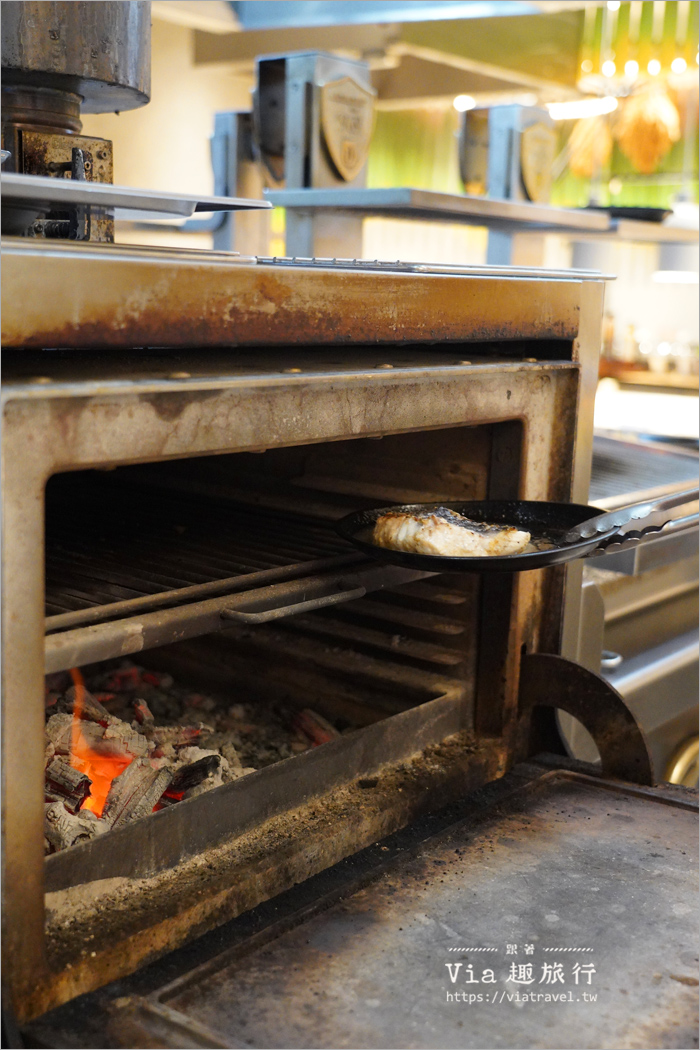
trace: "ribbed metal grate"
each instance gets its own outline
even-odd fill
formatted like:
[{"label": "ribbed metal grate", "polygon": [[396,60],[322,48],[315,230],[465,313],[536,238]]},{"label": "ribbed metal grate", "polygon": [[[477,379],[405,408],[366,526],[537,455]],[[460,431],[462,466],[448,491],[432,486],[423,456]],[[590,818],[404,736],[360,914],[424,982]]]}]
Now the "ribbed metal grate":
[{"label": "ribbed metal grate", "polygon": [[696,481],[698,474],[698,457],[647,446],[639,446],[605,437],[596,436],[594,440],[590,502],[641,492],[659,487]]},{"label": "ribbed metal grate", "polygon": [[283,514],[223,502],[197,495],[177,495],[170,492],[96,481],[93,475],[88,486],[82,479],[60,479],[60,484],[47,489],[46,616],[123,601],[277,567],[346,554],[354,549],[334,533],[331,525],[288,512]]}]

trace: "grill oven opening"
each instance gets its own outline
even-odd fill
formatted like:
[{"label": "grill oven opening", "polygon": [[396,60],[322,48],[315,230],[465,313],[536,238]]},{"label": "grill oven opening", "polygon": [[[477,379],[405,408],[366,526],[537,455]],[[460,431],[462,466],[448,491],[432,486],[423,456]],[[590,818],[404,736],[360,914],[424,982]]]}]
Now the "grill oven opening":
[{"label": "grill oven opening", "polygon": [[[138,820],[227,785],[250,790],[255,796],[271,765],[292,758],[287,776],[311,757],[316,761],[317,787],[328,786],[330,769],[354,733],[432,703],[437,710],[423,719],[421,731],[403,728],[377,740],[371,757],[356,755],[344,773],[373,775],[383,763],[405,757],[457,731],[473,736],[475,683],[482,602],[479,577],[432,576],[371,562],[336,535],[332,522],[352,510],[397,502],[484,498],[494,449],[521,437],[519,423],[449,429],[55,475],[46,487],[47,792],[64,803],[67,788],[56,784],[56,762],[72,764],[93,780],[98,802],[84,801],[86,783],[73,785],[74,823],[47,836],[47,888],[51,891],[107,874],[139,874],[144,864],[124,842],[110,852],[103,832],[133,828]],[[312,753],[332,743],[327,769]],[[86,805],[99,817],[100,835],[84,814]],[[81,705],[81,676],[89,690]],[[203,848],[217,839],[212,827]],[[254,801],[246,821],[256,821]],[[197,851],[195,835],[185,849]]]}]

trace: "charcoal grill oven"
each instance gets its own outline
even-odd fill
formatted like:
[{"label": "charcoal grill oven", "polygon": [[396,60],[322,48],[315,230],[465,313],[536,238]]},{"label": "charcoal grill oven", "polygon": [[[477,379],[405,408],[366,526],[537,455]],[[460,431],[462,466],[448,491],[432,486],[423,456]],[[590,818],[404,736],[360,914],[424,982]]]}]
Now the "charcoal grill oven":
[{"label": "charcoal grill oven", "polygon": [[[580,567],[462,579],[435,577],[367,562],[336,537],[331,523],[351,508],[418,499],[515,498],[585,501],[589,482],[591,419],[603,285],[598,276],[489,269],[459,272],[412,267],[255,260],[207,254],[6,239],[3,276],[4,414],[3,507],[5,971],[8,999],[21,1023],[126,973],[341,860],[437,807],[503,775],[514,763],[541,748],[552,725],[529,708],[554,703],[579,715],[596,735],[606,772],[649,782],[644,745],[631,719],[616,709],[617,730],[599,712],[616,699],[597,679],[560,659],[578,630]],[[44,673],[126,656],[247,697],[276,697],[339,721],[347,731],[331,742],[62,852],[44,857]],[[579,701],[569,701],[573,674]]]}]

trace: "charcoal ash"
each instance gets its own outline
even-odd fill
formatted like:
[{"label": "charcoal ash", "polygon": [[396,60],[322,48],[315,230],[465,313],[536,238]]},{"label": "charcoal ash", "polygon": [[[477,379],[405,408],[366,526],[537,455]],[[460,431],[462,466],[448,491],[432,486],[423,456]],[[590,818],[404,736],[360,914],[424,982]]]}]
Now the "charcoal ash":
[{"label": "charcoal ash", "polygon": [[69,813],[76,814],[80,809],[90,794],[91,781],[86,775],[73,767],[61,758],[53,757],[45,769],[45,802],[62,802]]},{"label": "charcoal ash", "polygon": [[62,801],[54,801],[46,804],[44,822],[45,848],[46,853],[56,852],[69,847],[77,843],[87,841],[110,830],[109,823],[98,818],[90,810],[82,810],[76,814],[70,813]]}]

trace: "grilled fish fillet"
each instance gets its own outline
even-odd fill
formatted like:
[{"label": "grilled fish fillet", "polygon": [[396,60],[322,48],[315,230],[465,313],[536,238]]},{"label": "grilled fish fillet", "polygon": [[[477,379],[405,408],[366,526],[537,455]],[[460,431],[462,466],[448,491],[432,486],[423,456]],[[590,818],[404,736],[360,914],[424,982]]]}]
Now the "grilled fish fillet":
[{"label": "grilled fish fillet", "polygon": [[432,511],[425,511],[416,513],[390,512],[377,519],[373,532],[373,542],[379,546],[412,553],[448,556],[491,556],[515,554],[522,551],[530,541],[530,533],[510,526],[476,522],[454,511],[442,507]]}]

